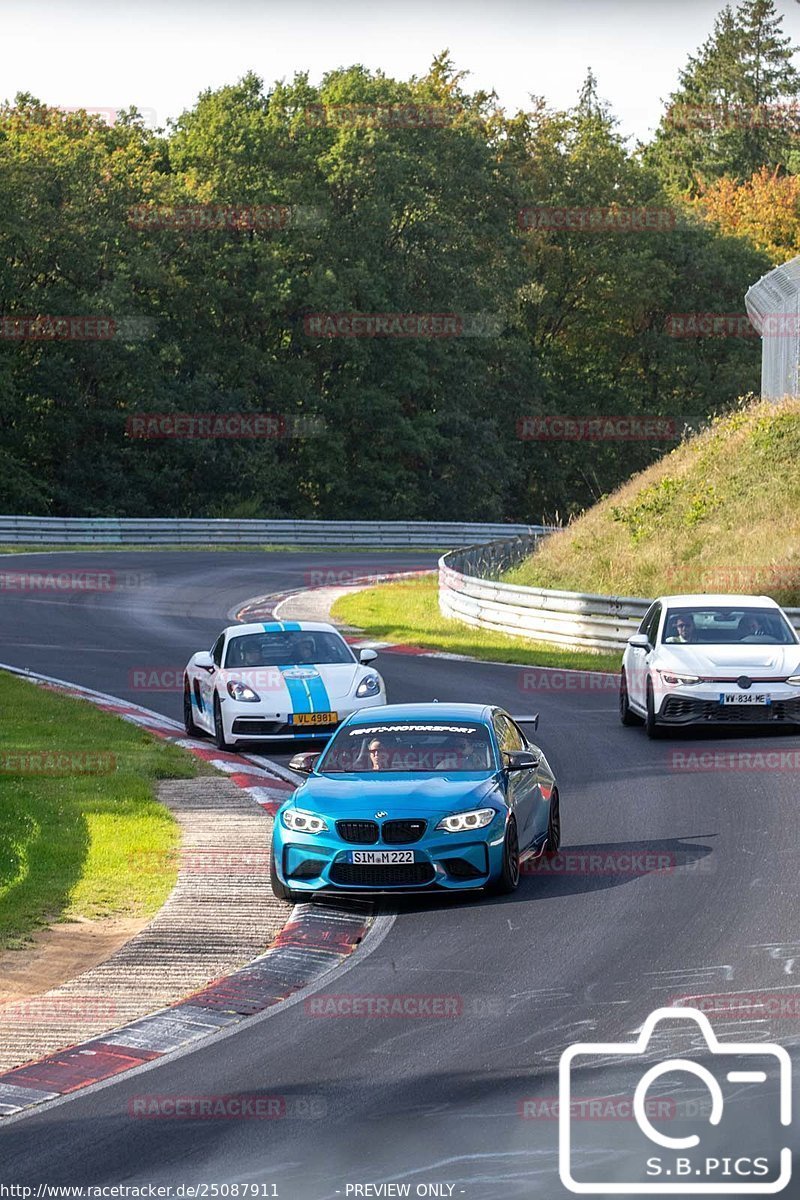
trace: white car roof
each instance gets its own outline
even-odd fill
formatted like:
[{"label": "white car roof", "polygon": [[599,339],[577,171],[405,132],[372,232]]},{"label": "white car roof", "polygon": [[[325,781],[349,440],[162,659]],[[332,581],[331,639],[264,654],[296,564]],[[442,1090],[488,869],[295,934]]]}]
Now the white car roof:
[{"label": "white car roof", "polygon": [[779,609],[779,605],[771,597],[734,594],[681,594],[658,597],[658,602],[667,606],[721,606],[737,608],[754,607],[762,608],[767,607]]},{"label": "white car roof", "polygon": [[264,633],[266,627],[266,632],[279,632],[283,626],[287,626],[289,631],[322,631],[336,633],[340,632],[330,623],[307,621],[290,621],[282,622],[278,620],[267,620],[262,622],[253,622],[229,626],[223,631],[227,634],[234,634],[238,635],[245,634]]}]

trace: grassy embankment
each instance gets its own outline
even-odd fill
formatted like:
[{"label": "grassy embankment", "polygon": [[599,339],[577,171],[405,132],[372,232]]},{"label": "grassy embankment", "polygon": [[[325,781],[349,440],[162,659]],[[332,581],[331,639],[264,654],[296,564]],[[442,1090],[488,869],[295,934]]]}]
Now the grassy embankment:
[{"label": "grassy embankment", "polygon": [[58,921],[111,916],[146,916],[156,912],[169,894],[176,878],[179,829],[169,811],[155,799],[154,783],[161,778],[189,778],[197,773],[196,763],[188,754],[85,702],[65,697],[0,671],[0,948],[22,947],[36,928]]},{"label": "grassy embankment", "polygon": [[704,432],[686,441],[545,542],[536,554],[506,575],[507,581],[533,586],[642,597],[685,592],[737,592],[769,595],[786,606],[800,606],[800,399],[788,399],[778,404],[755,401],[715,420]]},{"label": "grassy embankment", "polygon": [[[752,401],[713,421],[704,432],[684,442],[546,541],[534,555],[504,576],[507,582],[531,586],[645,598],[684,591],[766,593],[785,605],[800,606],[800,399],[788,399],[778,404]],[[341,598],[334,607],[334,615],[377,639],[407,642],[481,658],[549,666],[618,670],[620,655],[573,651],[483,631],[440,617],[435,577],[381,586]]]}]

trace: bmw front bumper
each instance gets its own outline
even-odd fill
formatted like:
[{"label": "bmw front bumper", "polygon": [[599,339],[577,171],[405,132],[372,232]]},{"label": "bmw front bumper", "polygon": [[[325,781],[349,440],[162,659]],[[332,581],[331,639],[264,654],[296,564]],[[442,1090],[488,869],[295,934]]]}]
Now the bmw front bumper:
[{"label": "bmw front bumper", "polygon": [[[313,893],[388,893],[436,890],[459,891],[482,888],[501,871],[505,820],[500,811],[490,825],[477,836],[474,830],[451,835],[431,827],[421,839],[411,844],[353,844],[342,840],[333,827],[326,833],[313,835],[287,830],[277,816],[273,837],[273,864],[282,883],[293,891]],[[353,852],[379,853],[413,852],[413,863],[360,864],[352,862]],[[331,826],[336,825],[326,815],[325,820]]]}]

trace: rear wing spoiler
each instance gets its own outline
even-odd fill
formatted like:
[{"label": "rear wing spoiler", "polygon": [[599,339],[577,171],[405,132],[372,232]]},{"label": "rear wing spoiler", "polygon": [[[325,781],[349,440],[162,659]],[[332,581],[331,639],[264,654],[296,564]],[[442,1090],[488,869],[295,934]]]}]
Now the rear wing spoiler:
[{"label": "rear wing spoiler", "polygon": [[514,715],[513,719],[516,723],[524,725],[527,724],[533,725],[534,731],[538,729],[539,714],[537,713],[533,715],[521,716]]}]

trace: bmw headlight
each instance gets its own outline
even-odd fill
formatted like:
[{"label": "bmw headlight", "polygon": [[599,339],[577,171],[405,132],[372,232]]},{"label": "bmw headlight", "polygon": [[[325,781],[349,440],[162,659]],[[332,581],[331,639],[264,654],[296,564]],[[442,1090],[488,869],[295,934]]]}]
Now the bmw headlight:
[{"label": "bmw headlight", "polygon": [[663,682],[669,686],[674,686],[691,685],[700,682],[700,678],[692,675],[680,675],[664,671],[660,671],[659,673]]},{"label": "bmw headlight", "polygon": [[232,680],[227,682],[227,690],[230,697],[236,701],[253,702],[260,702],[260,696],[249,686],[241,682]]},{"label": "bmw headlight", "polygon": [[489,808],[484,808],[462,812],[445,817],[437,824],[436,829],[451,833],[455,833],[484,828],[489,825],[496,815],[496,810]]},{"label": "bmw headlight", "polygon": [[359,684],[356,690],[356,697],[374,696],[380,693],[380,679],[375,673],[364,677]]},{"label": "bmw headlight", "polygon": [[282,822],[286,828],[293,831],[314,834],[328,831],[328,827],[324,820],[316,814],[300,809],[286,809],[282,814]]}]

